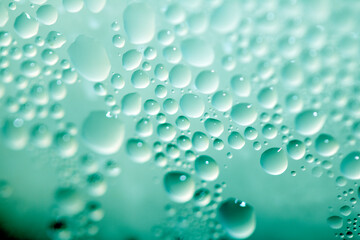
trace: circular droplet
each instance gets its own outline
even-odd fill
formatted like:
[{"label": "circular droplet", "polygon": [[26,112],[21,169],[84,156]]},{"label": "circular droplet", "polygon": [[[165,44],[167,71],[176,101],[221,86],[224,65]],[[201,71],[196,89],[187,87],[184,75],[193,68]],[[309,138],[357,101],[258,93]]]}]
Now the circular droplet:
[{"label": "circular droplet", "polygon": [[242,126],[246,126],[250,125],[255,122],[255,121],[257,118],[257,113],[253,106],[251,104],[247,103],[241,103],[236,105],[235,105],[232,107],[231,114],[230,114],[233,121],[238,124]]},{"label": "circular droplet", "polygon": [[203,133],[198,131],[194,133],[192,139],[192,143],[195,150],[199,152],[202,152],[207,150],[209,146],[209,138]]},{"label": "circular droplet", "polygon": [[218,74],[213,70],[204,70],[198,74],[195,80],[195,86],[199,91],[200,92],[204,94],[210,94],[216,91],[219,85],[219,81],[220,81]]},{"label": "circular droplet", "polygon": [[194,194],[195,190],[195,183],[191,176],[191,175],[188,174],[184,172],[176,171],[173,171],[166,173],[164,177],[164,185],[165,189],[169,196],[174,202],[183,203],[188,201],[191,200]]},{"label": "circular droplet", "polygon": [[137,70],[132,74],[131,78],[131,82],[134,87],[139,89],[143,89],[149,86],[150,82],[150,78],[148,74],[145,71],[141,70]]},{"label": "circular droplet", "polygon": [[190,84],[191,80],[191,72],[190,68],[185,65],[181,64],[177,64],[179,65],[175,65],[170,71],[169,76],[169,80],[172,85],[177,88],[184,88]]},{"label": "circular droplet", "polygon": [[277,103],[278,99],[277,93],[274,87],[266,87],[261,90],[258,95],[258,100],[262,107],[267,108],[265,109],[270,109],[274,108]]},{"label": "circular droplet", "polygon": [[219,167],[215,160],[214,159],[210,157],[205,155],[200,155],[195,161],[195,171],[198,176],[203,180],[208,181],[212,181],[216,180],[219,174]]},{"label": "circular droplet", "polygon": [[213,48],[209,45],[209,43],[201,39],[197,38],[188,38],[190,39],[183,40],[181,43],[181,49],[184,59],[191,65],[197,67],[205,67],[210,65],[213,63],[215,56]]},{"label": "circular droplet", "polygon": [[298,140],[292,140],[288,143],[287,148],[288,153],[293,159],[297,160],[301,159],[305,154],[306,150],[306,146],[305,145],[302,141]]},{"label": "circular droplet", "polygon": [[117,152],[120,148],[123,142],[125,131],[125,127],[121,120],[117,118],[112,117],[108,117],[106,111],[93,111],[86,117],[82,125],[82,137],[86,145],[91,149],[97,153],[105,155],[113,154]]},{"label": "circular droplet", "polygon": [[350,153],[345,157],[343,159],[340,165],[340,169],[343,175],[349,179],[356,180],[360,179],[360,152],[355,151]]},{"label": "circular droplet", "polygon": [[14,29],[19,36],[25,39],[26,39],[30,38],[34,36],[38,33],[39,25],[38,21],[32,17],[27,13],[23,12],[15,19],[14,24]]},{"label": "circular droplet", "polygon": [[274,175],[279,175],[283,173],[287,169],[288,163],[287,157],[286,154],[282,148],[270,148],[262,153],[260,160],[260,164],[263,169],[269,174]]},{"label": "circular droplet", "polygon": [[227,231],[230,236],[237,239],[243,239],[247,238],[251,236],[255,230],[256,226],[256,221],[255,212],[253,207],[247,203],[234,198],[230,198],[220,204],[218,210],[220,221],[223,225]]},{"label": "circular droplet", "polygon": [[233,100],[231,94],[225,91],[217,91],[213,96],[211,100],[211,102],[214,108],[219,111],[224,112],[229,110],[232,106]]},{"label": "circular droplet", "polygon": [[94,82],[100,82],[104,80],[108,77],[111,67],[110,61],[106,52],[106,51],[102,45],[94,39],[81,34],[70,46],[68,49],[68,53],[71,60],[78,72],[82,75],[88,80]]},{"label": "circular droplet", "polygon": [[135,116],[139,114],[141,110],[141,96],[137,93],[130,93],[126,95],[125,95],[122,100],[122,106],[121,104],[122,112],[126,115],[131,116]]},{"label": "circular droplet", "polygon": [[219,137],[222,133],[224,130],[224,126],[221,121],[218,120],[213,118],[209,118],[205,120],[204,125],[205,128],[207,132],[211,135],[215,137]]},{"label": "circular droplet", "polygon": [[303,135],[304,135],[308,136],[313,135],[320,131],[324,124],[326,119],[326,117],[315,110],[305,110],[297,115],[295,119],[295,127],[296,131]]},{"label": "circular droplet", "polygon": [[38,20],[42,23],[46,25],[52,25],[57,21],[58,15],[56,8],[51,5],[41,5],[36,12]]},{"label": "circular droplet", "polygon": [[343,219],[341,217],[337,216],[332,216],[327,219],[327,221],[328,225],[333,229],[338,229],[342,228],[343,224]]},{"label": "circular droplet", "polygon": [[198,95],[192,94],[186,94],[182,96],[180,100],[180,105],[181,109],[185,115],[191,118],[199,118],[203,113],[205,109],[205,105],[203,101]]},{"label": "circular droplet", "polygon": [[321,134],[316,138],[315,143],[315,148],[316,150],[321,156],[328,157],[332,156],[337,153],[338,149],[339,149],[339,145],[336,139],[330,135],[326,134]]},{"label": "circular droplet", "polygon": [[152,152],[150,147],[149,147],[147,143],[140,139],[136,139],[132,138],[128,140],[126,148],[128,154],[134,162],[141,163],[143,163],[149,161],[152,155]]},{"label": "circular droplet", "polygon": [[126,32],[131,43],[136,44],[144,44],[149,42],[153,39],[155,32],[155,15],[153,9],[149,5],[144,2],[135,2],[128,5],[123,12],[123,16],[124,28]]},{"label": "circular droplet", "polygon": [[244,138],[242,137],[240,133],[234,131],[229,135],[228,140],[229,146],[234,149],[242,149],[245,144]]}]

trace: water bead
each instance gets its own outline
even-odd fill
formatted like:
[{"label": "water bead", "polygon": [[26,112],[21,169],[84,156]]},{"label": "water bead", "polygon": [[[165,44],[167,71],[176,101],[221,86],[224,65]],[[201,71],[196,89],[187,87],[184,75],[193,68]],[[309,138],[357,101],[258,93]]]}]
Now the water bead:
[{"label": "water bead", "polygon": [[205,71],[201,71],[197,76],[195,80],[195,86],[199,92],[203,93],[204,94],[210,94],[216,91],[219,85],[219,80],[220,82],[219,75],[213,70],[203,70]]},{"label": "water bead", "polygon": [[209,43],[201,39],[197,38],[190,38],[183,40],[181,43],[181,49],[184,59],[191,65],[197,67],[205,67],[210,65],[214,62],[215,54],[213,49],[209,44]]},{"label": "water bead", "polygon": [[168,123],[164,123],[159,125],[158,125],[157,129],[157,133],[160,139],[165,142],[169,142],[173,140],[175,138],[176,134],[176,130],[174,126]]},{"label": "water bead", "polygon": [[126,115],[131,116],[135,116],[139,114],[141,110],[141,98],[140,94],[136,93],[128,93],[122,98],[121,105],[122,112]]},{"label": "water bead", "polygon": [[207,132],[211,135],[215,137],[219,137],[223,132],[224,130],[224,126],[221,121],[218,120],[213,118],[209,118],[204,121],[204,126]]},{"label": "water bead", "polygon": [[180,107],[184,114],[189,117],[192,118],[199,118],[203,113],[205,109],[205,105],[203,101],[200,96],[193,94],[186,94],[182,96],[180,100]]},{"label": "water bead", "polygon": [[163,104],[164,111],[170,115],[173,115],[177,113],[179,107],[178,103],[175,99],[171,98],[169,98],[165,100]]},{"label": "water bead", "polygon": [[244,139],[241,135],[241,134],[235,131],[232,131],[228,137],[228,142],[230,147],[237,150],[242,149],[245,144],[245,140]]},{"label": "water bead", "polygon": [[209,156],[205,155],[200,155],[195,161],[195,166],[194,164],[196,174],[203,180],[208,181],[212,181],[216,180],[219,174],[219,167],[217,163],[214,159]]},{"label": "water bead", "polygon": [[209,146],[209,138],[203,133],[199,131],[198,131],[194,133],[192,137],[192,143],[195,150],[199,152],[202,152],[207,150]]},{"label": "water bead", "polygon": [[132,74],[131,78],[131,82],[134,87],[138,89],[143,89],[149,86],[150,82],[150,78],[148,74],[145,71],[141,70],[137,70]]},{"label": "water bead", "polygon": [[112,42],[115,47],[119,48],[123,48],[125,45],[125,39],[122,35],[116,34],[115,34],[112,39]]},{"label": "water bead", "polygon": [[195,183],[191,176],[187,173],[179,171],[173,171],[166,173],[164,177],[164,187],[171,200],[178,203],[184,203],[190,201],[193,197],[195,190]]},{"label": "water bead", "polygon": [[230,110],[232,106],[233,100],[231,94],[225,91],[217,91],[213,96],[211,100],[213,107],[219,111],[224,112]]},{"label": "water bead", "polygon": [[68,53],[71,61],[78,72],[84,77],[88,80],[92,82],[99,82],[103,81],[108,77],[111,67],[110,61],[107,54],[105,49],[99,42],[92,38],[88,37],[84,35],[79,35],[76,39],[70,46],[68,49]]},{"label": "water bead", "polygon": [[134,49],[131,49],[124,53],[122,57],[122,65],[125,70],[130,71],[135,69],[140,66],[140,64],[142,60],[142,54],[138,51]]},{"label": "water bead", "polygon": [[14,29],[19,36],[25,39],[26,39],[30,38],[34,36],[38,33],[39,25],[38,21],[32,17],[27,13],[23,12],[15,19],[14,24]]},{"label": "water bead", "polygon": [[135,162],[139,163],[143,163],[149,161],[152,155],[152,153],[151,149],[147,143],[140,139],[138,139],[132,138],[128,140],[126,146],[126,150],[131,159]]},{"label": "water bead", "polygon": [[[50,31],[47,36],[46,38],[46,42],[49,46],[51,48],[55,49],[60,48],[66,43],[66,39],[64,35],[59,32],[54,31]],[[87,51],[82,51],[82,53],[86,52]],[[84,42],[80,42],[81,45]],[[91,47],[92,46],[88,47],[91,48]],[[95,50],[97,50],[96,48]],[[76,45],[75,46],[76,48]]]},{"label": "water bead", "polygon": [[316,150],[321,156],[328,157],[332,156],[337,153],[338,149],[339,149],[339,145],[336,139],[330,135],[326,134],[321,134],[316,138],[315,143],[315,148]]},{"label": "water bead", "polygon": [[66,11],[70,13],[76,13],[80,11],[83,7],[84,5],[84,1],[82,0],[63,0],[63,6]]},{"label": "water bead", "polygon": [[123,13],[123,20],[125,32],[127,33],[130,42],[134,44],[144,44],[149,42],[153,39],[155,32],[155,15],[153,9],[149,5],[144,2],[135,2],[128,5],[125,9]]},{"label": "water bead", "polygon": [[189,67],[185,65],[181,64],[177,64],[179,65],[176,65],[170,70],[169,75],[169,80],[172,85],[173,86],[177,88],[183,88],[189,85],[191,81],[191,71]]},{"label": "water bead", "polygon": [[305,136],[313,135],[320,131],[324,124],[326,119],[326,116],[325,116],[318,111],[316,110],[305,110],[297,115],[295,119],[295,127],[296,131]]},{"label": "water bead", "polygon": [[180,130],[184,131],[189,129],[190,125],[190,121],[184,116],[179,116],[178,118],[177,116],[176,122],[175,120],[176,125]]},{"label": "water bead", "polygon": [[149,114],[150,115],[155,115],[159,113],[160,109],[160,104],[156,101],[152,99],[148,99],[144,104],[144,108],[145,112]]},{"label": "water bead", "polygon": [[37,17],[39,21],[43,24],[48,25],[52,25],[57,21],[58,17],[58,13],[56,9],[56,8],[51,5],[47,4],[48,5],[44,5],[40,6],[36,12]]},{"label": "water bead", "polygon": [[125,127],[122,121],[118,119],[112,117],[108,117],[105,111],[93,111],[87,116],[83,122],[82,127],[82,137],[84,142],[89,148],[97,153],[105,155],[113,154],[117,152],[120,148],[123,142],[124,137],[125,133]]},{"label": "water bead", "polygon": [[340,166],[341,173],[347,178],[352,180],[356,180],[360,179],[360,152],[354,151],[345,156],[342,160]]},{"label": "water bead", "polygon": [[250,125],[255,122],[255,121],[257,118],[257,113],[253,106],[251,104],[247,103],[241,103],[233,106],[231,111],[230,115],[234,122],[242,126],[246,126]]},{"label": "water bead", "polygon": [[256,218],[254,208],[249,204],[240,200],[233,198],[229,198],[221,203],[218,208],[218,212],[220,221],[230,236],[237,239],[243,239],[247,238],[251,236],[255,230],[256,224]]},{"label": "water bead", "polygon": [[265,87],[267,88],[263,88],[258,94],[258,100],[262,107],[267,108],[265,109],[270,109],[274,108],[278,101],[278,97],[276,89],[273,87]]},{"label": "water bead", "polygon": [[272,148],[265,150],[262,154],[260,160],[260,164],[264,171],[271,175],[279,175],[283,173],[287,169],[288,163],[287,157],[286,154],[282,148]]},{"label": "water bead", "polygon": [[291,140],[287,145],[287,149],[288,153],[293,159],[298,160],[304,157],[306,151],[306,147],[304,143],[302,141],[298,140]]}]

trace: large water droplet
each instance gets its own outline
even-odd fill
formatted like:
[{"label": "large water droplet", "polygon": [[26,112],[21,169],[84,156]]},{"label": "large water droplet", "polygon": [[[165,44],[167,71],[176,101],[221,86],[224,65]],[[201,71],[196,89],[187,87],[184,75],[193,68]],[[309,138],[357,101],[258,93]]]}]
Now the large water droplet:
[{"label": "large water droplet", "polygon": [[360,179],[360,152],[356,151],[350,153],[345,157],[343,159],[340,165],[340,169],[343,175],[348,178],[353,180],[357,180]]},{"label": "large water droplet", "polygon": [[168,172],[164,177],[164,185],[165,189],[169,196],[174,202],[183,203],[188,201],[191,200],[194,194],[195,190],[195,183],[191,176],[191,175],[188,174],[184,172],[176,171],[171,171],[173,172]]},{"label": "large water droplet", "polygon": [[80,35],[69,47],[68,52],[70,59],[79,73],[88,80],[94,82],[100,82],[104,80],[108,77],[111,67],[110,61],[104,48],[101,44],[94,39],[90,37],[84,35]]},{"label": "large water droplet", "polygon": [[287,169],[288,163],[287,157],[286,154],[282,148],[270,148],[262,153],[260,160],[261,167],[269,174],[274,175],[279,175],[283,173]]},{"label": "large water droplet", "polygon": [[195,171],[198,176],[203,180],[208,181],[212,181],[216,180],[219,174],[219,167],[217,163],[214,159],[210,157],[205,155],[200,155],[195,161]]},{"label": "large water droplet", "polygon": [[256,218],[254,208],[249,204],[240,200],[234,198],[230,198],[220,204],[218,210],[220,221],[223,225],[227,231],[230,236],[237,239],[244,239],[250,237],[253,233],[256,227]]},{"label": "large water droplet", "polygon": [[315,148],[316,150],[321,156],[328,157],[332,156],[337,153],[338,149],[339,149],[339,145],[336,139],[330,135],[326,134],[321,134],[316,138],[315,143]]},{"label": "large water droplet", "polygon": [[205,105],[203,101],[198,95],[192,94],[186,94],[182,96],[180,100],[180,105],[181,109],[185,115],[191,118],[196,118],[201,117],[205,109]]},{"label": "large water droplet", "polygon": [[211,65],[214,60],[215,56],[214,52],[212,48],[209,44],[209,43],[197,38],[192,38],[184,40],[183,40],[181,44],[181,48],[183,55],[184,59],[191,65],[192,65],[196,67],[205,67]]},{"label": "large water droplet", "polygon": [[140,139],[138,139],[132,138],[128,140],[126,148],[128,155],[130,156],[132,160],[139,163],[143,163],[149,161],[152,155],[152,153],[151,149],[147,143]]},{"label": "large water droplet", "polygon": [[231,114],[232,120],[236,123],[242,126],[246,126],[250,125],[255,122],[255,121],[257,118],[257,113],[253,106],[251,104],[247,103],[242,103],[235,105],[232,107]]},{"label": "large water droplet", "polygon": [[315,110],[305,110],[297,115],[295,119],[295,127],[296,131],[303,135],[309,136],[315,134],[319,131],[320,131],[324,124],[325,123],[326,117]]},{"label": "large water droplet", "polygon": [[153,39],[155,32],[155,15],[151,7],[145,3],[141,2],[134,2],[136,3],[129,4],[124,11],[123,15],[124,27],[125,30],[131,43],[136,44],[144,44],[149,42]]},{"label": "large water droplet", "polygon": [[105,111],[94,111],[89,114],[85,119],[82,126],[82,136],[85,143],[91,149],[97,153],[107,155],[116,153],[120,148],[123,142],[124,137],[125,129],[124,125],[121,120],[113,117],[108,117]]},{"label": "large water droplet", "polygon": [[26,39],[30,38],[34,36],[38,33],[39,25],[39,24],[36,19],[35,19],[32,17],[27,13],[23,12],[15,19],[14,25],[14,29],[20,37]]}]

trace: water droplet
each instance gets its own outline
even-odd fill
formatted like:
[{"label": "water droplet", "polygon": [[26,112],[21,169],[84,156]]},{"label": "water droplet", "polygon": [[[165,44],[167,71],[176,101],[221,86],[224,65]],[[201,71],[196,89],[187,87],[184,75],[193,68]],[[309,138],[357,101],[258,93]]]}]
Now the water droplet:
[{"label": "water droplet", "polygon": [[211,135],[215,137],[219,137],[223,132],[224,130],[224,126],[222,122],[216,119],[212,118],[209,118],[204,121],[204,126],[207,132]]},{"label": "water droplet", "polygon": [[234,132],[231,133],[228,138],[228,142],[231,148],[235,149],[239,149],[243,148],[243,147],[245,144],[244,138],[242,137],[240,133],[234,131]]},{"label": "water droplet", "polygon": [[247,238],[251,236],[255,230],[256,226],[256,218],[254,208],[249,204],[240,200],[234,198],[230,198],[220,204],[218,210],[220,221],[227,231],[230,236],[237,239],[243,239]]},{"label": "water droplet", "polygon": [[131,43],[136,44],[144,44],[149,42],[153,39],[155,32],[155,14],[150,6],[143,2],[136,2],[128,5],[125,9],[123,14],[124,28],[126,32]]},{"label": "water droplet", "polygon": [[231,114],[230,114],[234,122],[242,126],[246,126],[250,125],[255,122],[255,121],[257,118],[257,113],[253,106],[251,104],[247,103],[242,103],[235,105],[232,107]]},{"label": "water droplet", "polygon": [[80,11],[83,7],[84,5],[84,1],[82,0],[63,0],[63,6],[66,11],[71,13],[75,13]]},{"label": "water droplet", "polygon": [[181,64],[177,64],[179,65],[175,65],[170,71],[169,76],[169,80],[172,85],[177,88],[184,88],[190,84],[191,80],[191,72],[190,68],[185,65]]},{"label": "water droplet", "polygon": [[213,96],[211,100],[213,107],[219,111],[224,112],[229,110],[232,106],[233,100],[231,94],[225,91],[217,91]]},{"label": "water droplet", "polygon": [[174,126],[168,123],[164,123],[159,125],[158,125],[157,129],[157,133],[160,139],[165,142],[169,142],[173,140],[175,138],[176,134],[176,130]]},{"label": "water droplet", "polygon": [[184,172],[176,171],[173,171],[166,173],[164,177],[164,185],[165,189],[169,196],[174,202],[183,203],[188,201],[191,200],[194,194],[195,190],[195,183],[191,176],[191,175],[188,174]]},{"label": "water droplet", "polygon": [[45,25],[52,25],[57,21],[58,17],[58,13],[56,9],[56,8],[51,5],[47,4],[48,5],[44,5],[40,6],[36,12],[37,17],[40,22]]},{"label": "water droplet", "polygon": [[270,148],[263,152],[260,159],[260,164],[263,169],[269,174],[274,175],[279,175],[283,173],[287,169],[288,163],[287,157],[286,154],[282,148]]},{"label": "water droplet", "polygon": [[337,153],[338,149],[339,149],[339,145],[336,139],[330,135],[326,134],[321,134],[316,138],[315,143],[315,148],[316,150],[321,156],[328,157],[332,156]]},{"label": "water droplet", "polygon": [[199,118],[203,113],[205,109],[205,105],[203,101],[198,95],[192,94],[186,94],[182,96],[180,100],[180,105],[181,109],[185,115],[191,118]]},{"label": "water droplet", "polygon": [[183,40],[181,43],[181,50],[183,54],[184,59],[191,65],[197,67],[205,67],[210,65],[213,63],[215,56],[213,48],[209,45],[209,43],[202,40],[198,38],[191,38],[189,39]]},{"label": "water droplet", "polygon": [[213,29],[217,32],[223,34],[227,33],[235,29],[237,26],[241,17],[240,10],[239,2],[235,1],[224,1],[218,8],[214,9],[211,15],[210,20],[210,24],[212,28]]},{"label": "water droplet", "polygon": [[14,24],[14,29],[19,36],[25,39],[26,39],[30,38],[34,36],[38,33],[39,25],[38,21],[32,17],[27,13],[23,12],[15,19]]},{"label": "water droplet", "polygon": [[349,179],[356,180],[360,179],[360,152],[354,151],[345,156],[341,162],[340,167],[340,169],[343,175]]},{"label": "water droplet", "polygon": [[298,140],[292,140],[288,143],[287,148],[288,153],[293,159],[297,160],[301,159],[305,154],[306,150],[305,144],[302,141]]},{"label": "water droplet", "polygon": [[198,131],[194,133],[192,139],[192,143],[195,150],[199,152],[202,152],[207,150],[209,146],[209,138],[203,133]]},{"label": "water droplet", "polygon": [[137,93],[130,93],[126,95],[123,98],[121,103],[122,111],[125,115],[131,116],[135,116],[139,114],[141,110],[141,96]]},{"label": "water droplet", "polygon": [[151,149],[147,143],[140,139],[139,139],[132,138],[128,140],[126,148],[128,154],[134,162],[141,163],[143,163],[149,161],[152,155],[152,153]]},{"label": "water droplet", "polygon": [[132,74],[131,78],[131,82],[134,87],[139,89],[143,89],[149,86],[150,82],[150,80],[149,76],[145,71],[141,70],[137,70]]},{"label": "water droplet", "polygon": [[125,133],[125,127],[121,120],[113,117],[107,117],[106,112],[104,111],[93,111],[87,116],[83,122],[82,127],[82,137],[86,145],[91,149],[97,153],[107,155],[116,153],[120,148],[123,142],[124,137]]},{"label": "water droplet", "polygon": [[327,118],[318,111],[314,110],[305,110],[297,115],[295,119],[295,127],[296,131],[303,135],[310,136],[308,135],[313,135],[320,131],[324,124],[326,119]]},{"label": "water droplet", "polygon": [[133,70],[140,66],[140,64],[142,60],[142,54],[138,51],[134,49],[131,49],[124,53],[122,59],[122,65],[124,69],[128,71]]},{"label": "water droplet", "polygon": [[196,174],[203,180],[208,181],[212,181],[216,180],[219,174],[219,167],[217,163],[214,159],[209,156],[205,155],[200,155],[195,161],[195,166],[194,164]]},{"label": "water droplet", "polygon": [[203,70],[205,71],[201,71],[197,76],[195,80],[195,85],[199,92],[203,93],[204,94],[210,94],[216,91],[219,85],[219,81],[220,81],[218,74],[215,71],[211,70]]},{"label": "water droplet", "polygon": [[343,224],[343,219],[341,217],[337,216],[332,216],[327,219],[327,221],[328,225],[333,229],[338,229],[342,228]]},{"label": "water droplet", "polygon": [[274,108],[277,103],[278,99],[277,91],[273,88],[275,87],[266,87],[261,90],[258,95],[258,100],[262,107],[267,108],[265,109],[270,109]]},{"label": "water droplet", "polygon": [[88,80],[94,82],[100,82],[106,79],[108,76],[111,68],[110,61],[104,48],[101,44],[94,39],[81,34],[70,46],[68,50],[68,53],[71,60],[78,72],[82,75]]}]

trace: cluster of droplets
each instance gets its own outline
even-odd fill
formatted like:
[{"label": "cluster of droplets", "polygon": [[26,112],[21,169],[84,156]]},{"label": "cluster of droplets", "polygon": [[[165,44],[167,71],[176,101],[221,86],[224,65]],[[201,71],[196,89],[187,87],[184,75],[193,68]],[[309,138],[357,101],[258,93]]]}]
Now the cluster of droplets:
[{"label": "cluster of droplets", "polygon": [[[107,177],[117,177],[122,170],[113,156],[123,149],[127,158],[137,163],[149,162],[164,170],[163,188],[172,202],[184,204],[181,215],[172,207],[167,207],[171,220],[165,228],[154,227],[154,234],[159,238],[181,234],[180,230],[167,231],[178,224],[189,229],[188,236],[204,222],[210,227],[208,232],[195,232],[193,240],[206,234],[217,240],[225,234],[241,240],[252,235],[256,226],[255,210],[249,203],[233,198],[222,199],[221,174],[222,166],[227,166],[223,160],[213,156],[211,151],[224,152],[228,159],[250,144],[264,173],[272,175],[290,174],[296,176],[297,172],[311,169],[311,174],[318,178],[325,174],[340,188],[345,186],[347,182],[360,179],[360,152],[356,150],[360,135],[360,88],[357,82],[359,50],[357,34],[350,32],[358,26],[351,18],[357,12],[344,3],[333,5],[320,3],[311,10],[304,0],[280,4],[276,1],[260,4],[249,1],[188,1],[150,4],[144,1],[132,2],[121,8],[120,18],[105,26],[111,33],[104,42],[88,34],[67,35],[47,28],[61,21],[62,14],[76,14],[84,10],[97,14],[110,9],[106,0],[63,0],[60,7],[45,0],[28,0],[29,11],[16,0],[0,6],[0,98],[7,115],[2,120],[2,134],[8,147],[15,150],[29,149],[49,153],[66,162],[63,167],[59,162],[60,187],[55,191],[56,220],[51,223],[51,239],[68,239],[97,235],[98,223],[104,214],[98,201],[85,201],[86,197],[98,198],[107,192]],[[68,121],[66,115],[75,110],[63,107],[68,95],[84,86],[94,100],[102,99],[104,103],[101,110],[81,111],[82,119],[79,123]],[[334,214],[328,218],[329,226],[337,231],[344,230],[344,217],[349,217],[346,233],[339,232],[336,236],[351,238],[356,230],[356,218],[351,219],[358,196],[351,197],[357,190],[349,189],[338,196],[339,201],[351,195],[350,202],[338,208],[343,217]],[[6,180],[2,180],[0,191],[2,197],[11,197],[12,187]],[[215,194],[206,185],[215,182]],[[299,161],[301,166],[298,170],[294,161]]]}]

